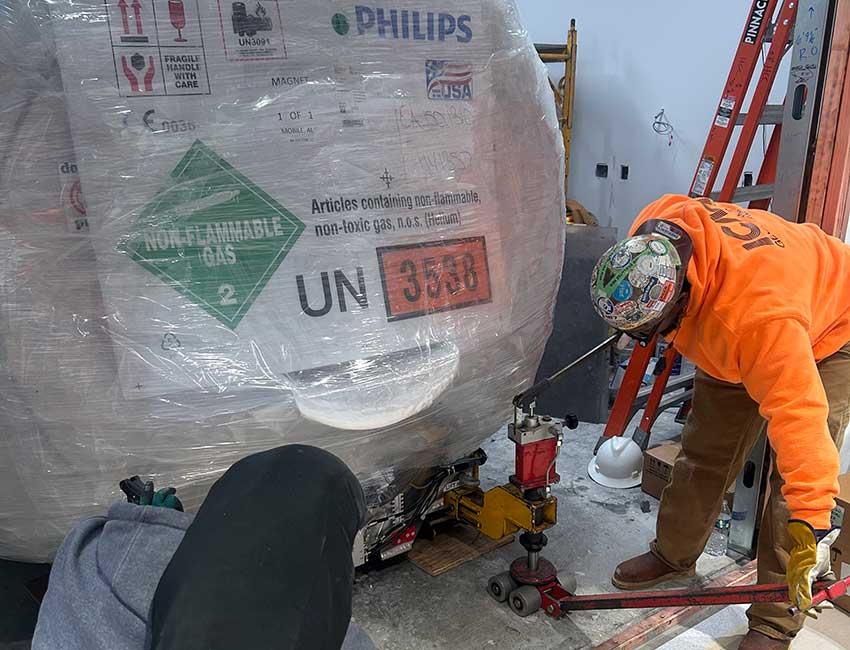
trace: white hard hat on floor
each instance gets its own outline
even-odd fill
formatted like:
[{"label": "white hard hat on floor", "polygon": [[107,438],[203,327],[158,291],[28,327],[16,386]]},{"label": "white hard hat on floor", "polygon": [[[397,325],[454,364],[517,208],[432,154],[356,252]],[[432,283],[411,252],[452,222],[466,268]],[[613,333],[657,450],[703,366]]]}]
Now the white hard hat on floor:
[{"label": "white hard hat on floor", "polygon": [[588,466],[588,473],[591,479],[603,486],[622,489],[631,488],[640,485],[642,479],[643,453],[639,445],[630,438],[614,437],[605,441],[591,460]]}]

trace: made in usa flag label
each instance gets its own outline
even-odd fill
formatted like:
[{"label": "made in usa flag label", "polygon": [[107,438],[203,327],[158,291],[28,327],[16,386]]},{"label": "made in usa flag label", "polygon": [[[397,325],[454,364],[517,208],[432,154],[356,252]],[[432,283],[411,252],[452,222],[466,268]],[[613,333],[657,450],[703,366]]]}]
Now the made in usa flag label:
[{"label": "made in usa flag label", "polygon": [[473,97],[473,64],[441,60],[426,60],[426,81],[427,95],[429,99],[438,100],[470,101]]}]

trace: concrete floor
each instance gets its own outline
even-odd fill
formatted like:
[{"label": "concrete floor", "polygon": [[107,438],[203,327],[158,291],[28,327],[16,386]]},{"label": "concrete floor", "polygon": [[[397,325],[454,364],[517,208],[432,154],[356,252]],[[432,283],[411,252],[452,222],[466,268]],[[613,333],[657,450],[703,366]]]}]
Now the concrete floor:
[{"label": "concrete floor", "polygon": [[[689,650],[695,648],[703,650],[735,650],[748,629],[748,623],[745,613],[748,606],[736,605],[724,608],[700,622],[691,622],[691,627],[687,628],[676,626],[664,637],[673,636],[668,640],[657,646],[657,650]],[[841,650],[850,647],[850,617],[839,609],[825,610],[816,620],[809,620],[795,639],[792,646],[792,650]]]},{"label": "concrete floor", "polygon": [[[556,622],[542,614],[522,619],[489,598],[485,590],[488,577],[505,570],[524,551],[517,542],[434,579],[408,562],[360,574],[355,585],[354,619],[364,627],[381,650],[418,650],[452,648],[517,649],[535,650],[588,648],[609,638],[621,628],[645,616],[645,611],[578,613]],[[565,574],[572,573],[577,577],[579,594],[614,591],[609,578],[618,562],[645,551],[654,534],[658,502],[637,489],[615,490],[598,486],[587,477],[586,468],[603,426],[583,424],[576,431],[568,432],[557,466],[562,482],[553,489],[559,500],[559,523],[550,533],[545,555]],[[490,459],[481,471],[484,484],[504,481],[513,467],[513,446],[501,431],[484,447]],[[703,556],[698,564],[699,577],[709,577],[733,565],[732,559]],[[681,427],[672,422],[672,415],[664,414],[657,426],[653,444],[680,433]],[[645,514],[640,506],[647,501],[651,510]]]}]

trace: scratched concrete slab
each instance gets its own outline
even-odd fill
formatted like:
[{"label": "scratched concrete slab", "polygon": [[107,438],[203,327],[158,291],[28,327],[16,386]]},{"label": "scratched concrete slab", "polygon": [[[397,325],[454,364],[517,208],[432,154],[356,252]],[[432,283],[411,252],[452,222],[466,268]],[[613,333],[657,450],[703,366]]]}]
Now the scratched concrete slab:
[{"label": "scratched concrete slab", "polygon": [[[634,611],[579,613],[555,622],[541,613],[521,620],[506,607],[491,600],[485,590],[488,577],[505,570],[512,560],[523,553],[518,543],[500,549],[434,579],[407,562],[359,575],[355,588],[354,618],[366,629],[381,650],[423,650],[453,648],[564,650],[590,647],[611,637],[621,628],[645,616],[645,612]],[[596,485],[587,477],[586,468],[602,426],[585,424],[568,434],[557,466],[563,482],[554,489],[559,499],[559,525],[552,530],[545,554],[563,574],[572,573],[577,577],[579,593],[615,592],[609,578],[618,562],[645,551],[654,534],[658,502],[637,489],[615,490]],[[500,431],[485,447],[490,459],[482,470],[484,487],[507,479],[513,463],[513,446]],[[698,563],[698,575],[704,578],[730,567],[732,559],[703,556]],[[680,434],[680,427],[672,422],[672,414],[664,414],[657,426],[655,442]],[[649,512],[642,512],[641,505],[649,502]],[[681,587],[690,584],[685,581],[669,585]]]},{"label": "scratched concrete slab", "polygon": [[[689,650],[693,648],[704,650],[735,650],[748,629],[748,622],[746,616],[747,605],[735,605],[720,609],[709,617],[687,628],[675,626],[666,637],[673,635],[669,640],[655,646],[659,650]],[[793,650],[838,650],[847,649],[850,636],[850,617],[839,610],[827,610],[815,621],[807,621],[806,625],[793,642]]]}]

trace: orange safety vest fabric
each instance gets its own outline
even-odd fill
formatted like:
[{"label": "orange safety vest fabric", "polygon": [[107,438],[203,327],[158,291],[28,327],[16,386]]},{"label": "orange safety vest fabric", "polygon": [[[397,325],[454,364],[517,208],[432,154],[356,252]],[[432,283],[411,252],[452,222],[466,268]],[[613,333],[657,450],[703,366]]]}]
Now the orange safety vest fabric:
[{"label": "orange safety vest fabric", "polygon": [[677,351],[715,378],[744,385],[768,424],[768,437],[785,484],[783,490],[793,518],[806,521],[817,529],[828,529],[838,490],[839,454],[827,430],[828,401],[815,363],[838,351],[850,338],[850,247],[811,224],[793,224],[772,213],[678,195],[666,195],[645,208],[635,220],[631,233],[649,218],[675,222],[689,233],[695,249],[687,271],[691,294],[685,314],[677,330],[669,335]]}]

